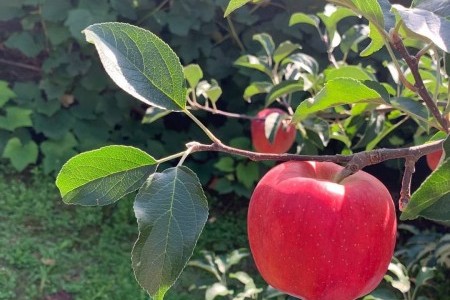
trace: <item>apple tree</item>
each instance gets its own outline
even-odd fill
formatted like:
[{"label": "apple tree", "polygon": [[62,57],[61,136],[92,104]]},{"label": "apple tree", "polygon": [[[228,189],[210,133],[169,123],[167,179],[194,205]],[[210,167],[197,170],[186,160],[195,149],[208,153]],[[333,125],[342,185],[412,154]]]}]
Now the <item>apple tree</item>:
[{"label": "apple tree", "polygon": [[[244,100],[265,95],[265,108],[256,116],[220,110],[221,88],[215,80],[205,81],[199,65],[182,66],[175,52],[161,39],[145,29],[123,23],[100,23],[89,26],[83,32],[88,42],[94,44],[106,72],[119,87],[149,107],[147,119],[155,120],[171,113],[186,114],[204,133],[211,143],[190,142],[179,152],[160,159],[131,146],[113,145],[79,154],[68,161],[59,172],[56,182],[65,203],[89,206],[100,206],[114,203],[130,193],[138,191],[133,205],[140,233],[132,251],[132,264],[137,281],[153,299],[161,299],[178,278],[189,260],[208,217],[208,203],[198,177],[184,163],[193,152],[215,151],[256,161],[285,161],[267,173],[255,190],[249,213],[250,244],[259,270],[269,283],[289,294],[307,299],[354,299],[370,292],[380,282],[390,260],[395,242],[396,217],[392,199],[380,181],[362,171],[364,167],[395,159],[404,159],[404,171],[399,202],[400,220],[410,220],[420,217],[443,222],[450,222],[450,142],[448,138],[450,109],[450,2],[438,0],[414,0],[410,8],[391,4],[386,0],[330,0],[324,11],[316,16],[294,11],[289,22],[291,26],[308,26],[314,30],[326,49],[329,64],[323,68],[314,57],[301,52],[300,44],[287,40],[277,46],[269,35],[260,32],[254,36],[264,55],[244,54],[235,61],[235,66],[260,74],[243,92]],[[229,117],[248,119],[255,152],[226,145],[195,116],[198,110]],[[371,68],[350,63],[349,57],[356,51],[363,58],[377,54],[382,48],[390,54],[390,61],[385,63],[392,77],[391,83],[379,81]],[[415,145],[389,148],[378,148],[381,141],[406,122],[413,122],[418,126],[414,135]],[[411,196],[411,181],[418,158],[436,156],[430,164],[433,172]],[[331,139],[342,144],[341,154],[311,155],[304,151],[312,141],[326,146]],[[363,17],[369,25],[357,24],[344,33],[338,33],[338,22],[348,17]],[[261,1],[230,0],[225,16],[244,5],[257,5]],[[359,283],[348,287],[340,277],[358,273]],[[302,142],[295,151],[288,152],[297,136]],[[367,39],[370,43],[360,52],[359,45]],[[176,161],[176,166],[163,169],[168,161]],[[347,262],[351,259],[359,260],[349,269]],[[365,150],[354,153],[355,143]],[[285,249],[299,247],[296,253]],[[296,283],[291,274],[303,282]]]}]

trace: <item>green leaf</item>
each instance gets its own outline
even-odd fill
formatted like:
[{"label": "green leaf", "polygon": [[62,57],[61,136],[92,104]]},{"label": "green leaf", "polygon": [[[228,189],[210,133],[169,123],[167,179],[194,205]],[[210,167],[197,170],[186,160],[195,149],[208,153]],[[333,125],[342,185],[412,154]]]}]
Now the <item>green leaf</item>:
[{"label": "green leaf", "polygon": [[240,57],[234,62],[235,65],[248,68],[255,69],[266,74],[270,77],[272,76],[271,72],[267,65],[261,62],[259,58],[255,56],[251,55],[244,55]]},{"label": "green leaf", "polygon": [[449,136],[444,143],[445,159],[425,180],[417,190],[413,194],[408,205],[399,218],[402,220],[410,220],[422,216],[429,219],[445,221],[450,221],[450,160],[449,156],[450,150],[450,140]]},{"label": "green leaf", "polygon": [[253,0],[230,0],[230,1],[225,11],[224,16],[225,17],[226,17],[232,12],[248,3],[252,1]]},{"label": "green leaf", "polygon": [[211,80],[211,83],[209,83],[205,80],[200,82],[197,86],[196,91],[196,95],[198,96],[202,95],[204,98],[208,99],[212,102],[215,103],[220,97],[222,93],[222,90],[219,85],[218,87],[218,83],[215,79]]},{"label": "green leaf", "polygon": [[295,44],[289,41],[285,41],[280,44],[275,50],[273,54],[273,58],[276,63],[279,63],[285,58],[291,54],[295,51],[301,49],[301,47],[299,44]]},{"label": "green leaf", "polygon": [[154,34],[146,30],[132,25],[121,23],[102,23],[89,26],[83,31],[87,41],[95,44],[103,65],[109,76],[114,80],[116,84],[131,95],[149,105],[171,110],[185,109],[186,103],[183,69],[177,56],[170,47]]},{"label": "green leaf", "polygon": [[71,4],[69,0],[46,0],[41,7],[41,14],[44,19],[45,20],[53,22],[62,21],[66,19],[67,17],[67,13],[70,9],[71,8]]},{"label": "green leaf", "polygon": [[33,114],[31,110],[13,106],[12,107],[8,107],[4,109],[6,112],[6,116],[0,116],[0,128],[8,130],[13,131],[18,128],[32,126],[32,123],[30,115]]},{"label": "green leaf", "polygon": [[271,57],[275,49],[275,45],[272,38],[269,34],[265,33],[259,33],[261,34],[257,34],[253,35],[253,40],[257,41],[261,44],[265,51],[269,58],[270,57]]},{"label": "green leaf", "polygon": [[268,106],[272,103],[278,98],[284,95],[291,94],[297,91],[302,91],[304,87],[302,82],[301,82],[297,80],[285,80],[271,88],[270,91],[266,97],[265,104],[267,106]]},{"label": "green leaf", "polygon": [[413,32],[421,36],[425,41],[432,42],[442,50],[448,53],[450,52],[450,20],[447,19],[427,10],[416,8],[405,8],[400,5],[394,5],[394,7],[402,19],[406,27]]},{"label": "green leaf", "polygon": [[356,0],[352,0],[352,1],[365,18],[367,18],[370,22],[374,22],[382,28],[384,27],[384,17],[383,12],[380,5],[378,1]]},{"label": "green leaf", "polygon": [[246,101],[250,102],[252,97],[258,94],[269,93],[269,92],[273,86],[272,83],[264,81],[265,82],[253,82],[245,89],[243,97]]},{"label": "green leaf", "polygon": [[77,153],[73,148],[78,145],[78,141],[76,140],[74,136],[71,132],[68,132],[59,139],[49,139],[45,141],[40,144],[41,151],[44,156],[42,163],[43,164],[44,172],[48,174],[54,171],[59,171],[64,163],[77,154]]},{"label": "green leaf", "polygon": [[191,64],[189,65],[184,67],[183,69],[184,75],[189,84],[190,88],[194,88],[203,77],[203,73],[202,70],[199,65],[195,64]]},{"label": "green leaf", "polygon": [[196,175],[188,168],[183,166],[166,169],[163,173],[155,173],[149,177],[138,193],[134,205],[134,209],[139,229],[139,236],[132,250],[132,264],[138,283],[156,300],[162,300],[166,292],[174,283],[186,265],[191,255],[208,217],[208,204],[200,183]]},{"label": "green leaf", "polygon": [[148,176],[155,171],[157,162],[153,157],[138,149],[127,146],[107,146],[99,149],[82,153],[70,159],[62,168],[56,180],[56,184],[59,189],[64,202],[69,204],[90,205],[105,205],[110,204],[118,200],[127,194],[140,188]]},{"label": "green leaf", "polygon": [[12,137],[7,143],[4,149],[3,156],[5,158],[9,158],[12,164],[17,171],[22,171],[30,164],[36,163],[38,156],[38,148],[37,144],[33,141],[29,141],[24,144],[16,137]]},{"label": "green leaf", "polygon": [[384,103],[383,99],[379,93],[357,80],[349,78],[336,78],[338,79],[331,80],[327,82],[322,90],[313,98],[304,100],[297,108],[293,118],[293,122],[298,122],[313,113],[329,108],[345,104],[366,103],[377,103],[381,104]]},{"label": "green leaf", "polygon": [[37,56],[44,48],[42,44],[35,41],[33,37],[30,33],[26,31],[16,33],[12,34],[3,44],[9,48],[17,49],[21,52],[27,56],[32,58]]},{"label": "green leaf", "polygon": [[367,25],[363,24],[364,25],[355,25],[350,28],[343,34],[341,43],[340,44],[340,48],[343,53],[347,55],[350,51],[351,50],[355,52],[358,52],[358,45],[368,37],[369,33],[369,28]]},{"label": "green leaf", "polygon": [[326,28],[329,40],[332,48],[336,47],[340,42],[340,36],[337,30],[337,24],[343,19],[352,16],[356,16],[356,14],[351,10],[347,8],[343,7],[336,7],[332,5],[326,5],[324,13],[319,13],[317,14],[324,24]]},{"label": "green leaf", "polygon": [[148,107],[142,121],[143,124],[147,124],[152,123],[165,116],[169,114],[171,112],[160,108],[154,107]]},{"label": "green leaf", "polygon": [[243,163],[245,162],[241,162],[237,165],[236,170],[236,174],[238,181],[242,183],[246,188],[250,189],[252,188],[254,183],[259,179],[259,171],[258,164],[253,162]]},{"label": "green leaf", "polygon": [[320,21],[315,15],[310,15],[303,13],[294,13],[290,18],[289,22],[289,26],[292,26],[298,24],[308,24],[318,28]]},{"label": "green leaf", "polygon": [[351,78],[357,80],[361,81],[370,80],[374,80],[374,77],[361,67],[352,65],[354,66],[348,65],[350,66],[343,66],[337,69],[333,68],[334,69],[328,69],[324,71],[326,81],[332,80],[341,77]]},{"label": "green leaf", "polygon": [[369,36],[371,40],[370,44],[360,53],[360,56],[365,57],[370,55],[380,50],[384,45],[384,39],[383,35],[379,32],[377,28],[373,23],[369,23]]},{"label": "green leaf", "polygon": [[214,167],[223,172],[233,172],[235,168],[234,165],[234,159],[230,157],[226,156],[228,157],[224,157],[220,158],[220,160],[214,164]]},{"label": "green leaf", "polygon": [[16,97],[16,95],[9,87],[7,82],[5,81],[0,80],[0,108],[4,106],[9,100]]}]

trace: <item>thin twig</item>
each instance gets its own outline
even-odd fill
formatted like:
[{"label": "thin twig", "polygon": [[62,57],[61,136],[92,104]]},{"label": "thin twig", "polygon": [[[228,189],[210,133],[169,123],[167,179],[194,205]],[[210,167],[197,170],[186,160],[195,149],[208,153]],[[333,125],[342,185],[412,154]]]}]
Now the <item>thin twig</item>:
[{"label": "thin twig", "polygon": [[404,211],[406,208],[410,200],[411,196],[411,184],[412,176],[415,171],[415,165],[417,161],[418,158],[413,156],[408,156],[406,157],[405,158],[405,168],[402,181],[402,185],[400,193],[399,206],[400,211]]},{"label": "thin twig", "polygon": [[448,133],[449,132],[449,128],[447,120],[442,116],[436,104],[427,90],[424,83],[419,71],[419,60],[414,56],[409,53],[399,35],[395,33],[391,34],[391,42],[394,48],[398,51],[409,67],[413,76],[415,80],[415,84],[414,85],[417,90],[417,94],[420,96],[427,106],[442,128],[441,129]]},{"label": "thin twig", "polygon": [[15,62],[3,59],[0,58],[0,63],[1,63],[17,67],[23,68],[37,72],[41,72],[41,69],[38,67],[21,63],[17,62]]},{"label": "thin twig", "polygon": [[194,108],[202,110],[209,112],[213,114],[217,114],[232,118],[237,118],[251,120],[253,120],[262,119],[257,117],[243,114],[234,113],[223,111],[224,110],[215,109],[198,104],[200,103],[189,101],[191,108]]}]

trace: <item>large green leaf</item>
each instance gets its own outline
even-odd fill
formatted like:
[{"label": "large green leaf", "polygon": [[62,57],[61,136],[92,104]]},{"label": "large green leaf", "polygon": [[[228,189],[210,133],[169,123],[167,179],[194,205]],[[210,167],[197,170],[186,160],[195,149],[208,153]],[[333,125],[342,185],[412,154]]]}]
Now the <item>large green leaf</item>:
[{"label": "large green leaf", "polygon": [[444,143],[445,159],[422,184],[411,197],[409,204],[403,212],[400,217],[401,220],[410,220],[422,216],[430,219],[444,221],[450,221],[450,207],[449,203],[450,199],[450,138],[447,137],[446,141]]},{"label": "large green leaf", "polygon": [[448,53],[450,52],[450,21],[444,17],[442,17],[430,11],[418,8],[405,8],[400,5],[394,5],[394,7],[402,19],[406,27],[413,32],[421,36],[424,40],[432,42],[442,50]]},{"label": "large green leaf", "polygon": [[333,107],[345,104],[368,103],[384,103],[382,96],[376,91],[357,80],[350,78],[336,78],[336,79],[328,81],[319,93],[313,98],[304,100],[297,108],[293,117],[293,122],[298,122],[313,113]]},{"label": "large green leaf", "polygon": [[108,146],[95,150],[82,153],[69,160],[62,168],[56,180],[56,184],[59,189],[64,202],[69,204],[90,205],[88,206],[110,204],[118,200],[124,196],[140,188],[148,176],[155,171],[157,162],[154,158],[142,151],[133,147],[113,145],[115,146]]},{"label": "large green leaf", "polygon": [[117,85],[136,98],[150,105],[171,110],[185,109],[186,103],[183,69],[177,56],[169,46],[154,34],[141,28],[128,24],[111,22],[95,24],[88,27],[83,31],[87,41],[95,44],[104,68]]},{"label": "large green leaf", "polygon": [[224,16],[225,17],[227,17],[230,13],[239,8],[252,1],[253,0],[230,0],[230,1],[225,11]]},{"label": "large green leaf", "polygon": [[194,248],[208,216],[208,206],[207,201],[198,178],[191,170],[182,166],[167,169],[161,173],[155,173],[149,177],[137,195],[134,205],[134,209],[139,228],[139,236],[132,251],[132,265],[139,284],[156,300],[163,299],[164,295],[177,279],[191,257]]}]

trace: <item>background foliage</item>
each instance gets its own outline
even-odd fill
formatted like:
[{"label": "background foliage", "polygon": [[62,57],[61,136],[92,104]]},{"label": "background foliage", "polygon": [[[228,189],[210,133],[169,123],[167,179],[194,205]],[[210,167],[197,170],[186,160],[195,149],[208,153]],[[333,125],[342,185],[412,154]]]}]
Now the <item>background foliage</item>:
[{"label": "background foliage", "polygon": [[[194,140],[204,141],[203,134],[182,114],[171,114],[146,126],[152,116],[140,103],[121,91],[105,74],[94,48],[85,42],[80,31],[92,23],[110,21],[122,21],[146,28],[157,34],[174,49],[184,65],[196,63],[202,66],[204,78],[211,82],[216,79],[223,92],[220,102],[221,109],[252,114],[264,106],[265,97],[251,97],[254,103],[250,106],[243,98],[243,92],[250,82],[260,81],[263,77],[255,72],[232,65],[243,54],[263,55],[264,51],[253,35],[264,32],[273,37],[275,45],[287,40],[302,44],[302,53],[313,54],[321,71],[328,65],[327,50],[312,26],[288,26],[291,12],[322,9],[324,1],[300,1],[294,0],[260,1],[255,5],[242,7],[226,19],[222,17],[228,1],[187,0],[177,1],[129,0],[92,1],[84,0],[19,0],[0,3],[0,152],[19,172],[34,164],[41,164],[45,173],[53,173],[59,170],[62,164],[77,153],[113,143],[137,146],[158,158],[183,149],[186,142]],[[243,159],[201,152],[185,163],[198,174],[203,185],[208,187],[208,198],[214,200],[211,223],[219,216],[222,227],[211,234],[207,229],[202,236],[219,236],[219,242],[206,238],[200,240],[197,249],[208,249],[223,255],[221,259],[233,254],[230,250],[246,246],[243,229],[246,225],[235,226],[235,221],[244,219],[240,211],[260,175],[271,163],[257,164]],[[437,269],[433,283],[420,291],[431,298],[444,299],[449,294],[445,287],[448,280],[448,236],[443,235],[441,227],[437,226],[430,231],[408,228],[417,238],[402,237],[397,255],[407,267],[392,277],[395,287],[391,292],[400,297],[405,288],[396,283],[418,276],[423,267]],[[198,116],[226,143],[237,147],[250,149],[248,122],[199,112]],[[377,133],[383,133],[382,120],[375,119],[366,127],[361,127],[362,120],[355,118],[350,129],[356,142],[352,150],[365,150]],[[382,51],[362,62],[355,52],[348,50],[349,63],[361,63],[365,72],[361,76],[376,77],[389,82],[390,75],[381,66],[388,55]],[[310,140],[297,140],[303,153],[314,154],[349,151],[337,140],[327,139],[328,148],[324,148],[324,136],[316,135]],[[414,143],[417,123],[409,122],[399,128],[393,128],[380,145],[389,147]],[[224,282],[201,278],[192,285],[182,287],[196,290],[199,295]],[[396,172],[383,172],[382,177],[395,195],[400,179]],[[13,257],[4,256],[11,268],[21,268],[21,259],[28,258],[28,264],[35,265],[36,260],[20,253]],[[243,282],[235,279],[240,276],[234,273],[226,290],[238,292],[244,288]],[[212,259],[217,266],[215,254],[198,252],[192,266]],[[362,20],[352,18],[339,23],[339,31],[344,32]],[[47,261],[39,265],[42,277],[55,267]],[[8,276],[5,285],[12,286],[21,279],[13,276],[10,270],[6,269]],[[229,212],[233,215],[237,210],[239,218],[229,220],[222,217]],[[103,222],[90,220],[87,231]],[[82,293],[81,288],[74,285],[71,292]],[[246,271],[254,271],[246,265],[238,265]],[[380,165],[368,170],[379,173]],[[389,167],[399,168],[395,162],[389,162]],[[311,127],[309,131],[319,131],[321,127]],[[427,227],[429,223],[418,223],[418,227]],[[28,295],[43,295],[34,290]],[[432,67],[424,65],[424,74]],[[44,291],[56,291],[44,285]],[[367,41],[362,41],[360,49],[367,45]],[[257,286],[263,286],[261,281],[256,278]],[[421,183],[421,172],[415,179]],[[30,244],[18,248],[25,251]],[[121,230],[114,227],[111,231],[116,233]],[[15,222],[19,225],[20,213]],[[224,273],[222,279],[231,275]]]}]

